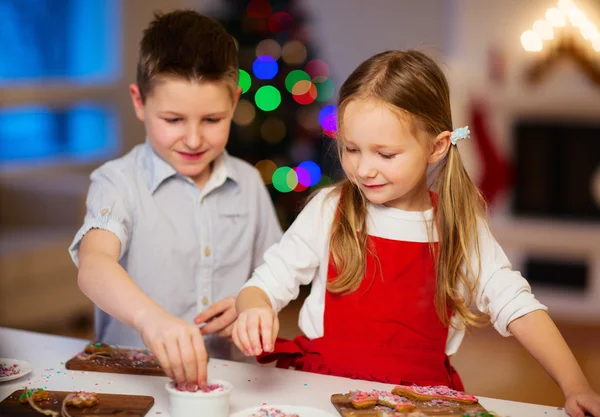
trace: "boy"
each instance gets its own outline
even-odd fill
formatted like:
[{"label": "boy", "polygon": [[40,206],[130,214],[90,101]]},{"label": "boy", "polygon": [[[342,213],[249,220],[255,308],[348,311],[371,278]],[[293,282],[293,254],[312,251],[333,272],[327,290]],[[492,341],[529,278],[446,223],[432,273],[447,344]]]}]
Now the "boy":
[{"label": "boy", "polygon": [[105,343],[137,347],[145,345],[155,354],[167,375],[183,386],[205,385],[207,352],[213,357],[230,358],[232,345],[228,341],[236,317],[234,297],[261,260],[265,250],[281,238],[281,230],[268,194],[257,171],[249,164],[228,155],[224,148],[227,142],[233,113],[239,98],[237,50],[233,38],[215,21],[192,11],[175,11],[155,18],[146,30],[141,41],[136,84],[129,87],[137,118],[144,123],[147,137],[145,145],[139,145],[121,158],[108,162],[92,173],[85,220],[70,248],[72,259],[79,267],[78,280],[80,288],[96,305],[96,339]]}]

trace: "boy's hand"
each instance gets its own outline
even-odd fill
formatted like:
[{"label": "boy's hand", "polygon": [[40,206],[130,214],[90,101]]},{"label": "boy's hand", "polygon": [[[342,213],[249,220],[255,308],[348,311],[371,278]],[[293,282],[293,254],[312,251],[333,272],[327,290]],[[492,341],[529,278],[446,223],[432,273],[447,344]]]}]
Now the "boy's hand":
[{"label": "boy's hand", "polygon": [[584,389],[570,394],[566,396],[566,403],[565,408],[568,414],[572,417],[577,417],[592,416],[596,417],[600,416],[600,396],[589,387]]},{"label": "boy's hand", "polygon": [[193,321],[198,325],[205,323],[207,324],[200,330],[203,335],[214,333],[218,336],[221,337],[231,338],[233,325],[237,317],[237,313],[235,307],[236,297],[228,297],[213,304],[197,316]]},{"label": "boy's hand", "polygon": [[246,356],[252,356],[259,355],[263,352],[269,352],[273,351],[274,343],[278,333],[279,327],[279,322],[277,316],[271,307],[257,307],[248,309],[241,313],[234,325],[232,337],[235,344]]},{"label": "boy's hand", "polygon": [[136,321],[135,326],[149,350],[156,356],[167,376],[174,380],[181,387],[189,386],[193,388],[198,386],[202,387],[206,386],[208,358],[201,333],[196,326],[166,312],[162,312],[138,317]]}]

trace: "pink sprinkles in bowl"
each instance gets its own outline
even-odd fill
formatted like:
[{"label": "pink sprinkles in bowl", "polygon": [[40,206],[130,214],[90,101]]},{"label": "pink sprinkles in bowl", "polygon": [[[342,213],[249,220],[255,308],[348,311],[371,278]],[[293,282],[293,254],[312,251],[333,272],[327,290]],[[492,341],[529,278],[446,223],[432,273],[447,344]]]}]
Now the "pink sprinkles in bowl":
[{"label": "pink sprinkles in bowl", "polygon": [[19,365],[15,364],[11,365],[0,363],[0,377],[8,377],[18,375],[22,372],[20,371]]}]

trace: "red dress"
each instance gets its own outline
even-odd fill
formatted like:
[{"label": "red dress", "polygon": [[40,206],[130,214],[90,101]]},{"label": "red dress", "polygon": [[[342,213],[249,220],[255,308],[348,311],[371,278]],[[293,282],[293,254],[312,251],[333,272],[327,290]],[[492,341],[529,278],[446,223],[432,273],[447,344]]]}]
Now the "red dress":
[{"label": "red dress", "polygon": [[[429,243],[399,241],[369,236],[370,244],[374,245],[379,262],[368,253],[366,273],[359,290],[346,295],[337,295],[326,291],[324,315],[324,336],[311,340],[301,335],[292,341],[278,338],[273,352],[260,355],[257,359],[260,363],[267,363],[277,360],[277,367],[287,368],[291,366],[298,370],[394,384],[413,385],[445,385],[457,390],[464,390],[460,377],[451,365],[445,352],[448,330],[438,318],[434,304],[435,292],[435,279],[434,266],[430,253]],[[330,263],[328,281],[336,277],[335,267]]]}]

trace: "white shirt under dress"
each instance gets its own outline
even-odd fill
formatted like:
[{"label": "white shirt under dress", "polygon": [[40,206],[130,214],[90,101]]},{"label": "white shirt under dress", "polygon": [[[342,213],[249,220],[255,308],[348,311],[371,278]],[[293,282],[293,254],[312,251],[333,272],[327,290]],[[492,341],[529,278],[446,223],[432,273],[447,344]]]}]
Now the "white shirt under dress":
[{"label": "white shirt under dress", "polygon": [[[254,286],[263,290],[268,295],[276,313],[298,296],[300,285],[312,283],[311,291],[300,311],[299,327],[309,339],[323,337],[326,286],[329,261],[329,235],[339,198],[336,194],[329,198],[324,198],[332,192],[330,187],[319,192],[308,204],[284,235],[281,241],[266,251],[264,258],[264,263],[257,268],[245,287]],[[513,270],[502,249],[482,221],[479,228],[479,238],[481,262],[480,276],[473,302],[478,310],[489,315],[496,330],[503,336],[511,336],[507,326],[514,320],[535,310],[548,310],[534,296],[528,283],[519,272]],[[428,242],[427,226],[433,216],[433,209],[422,212],[412,212],[369,203],[368,212],[367,231],[369,235],[388,239],[412,242]],[[457,317],[453,317],[445,349],[447,356],[456,353],[464,337],[465,329]],[[472,258],[473,271],[478,272],[478,261]]]}]

